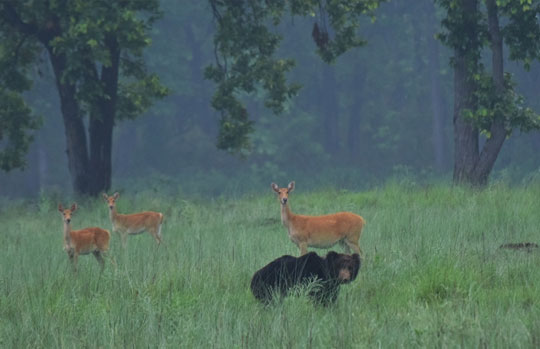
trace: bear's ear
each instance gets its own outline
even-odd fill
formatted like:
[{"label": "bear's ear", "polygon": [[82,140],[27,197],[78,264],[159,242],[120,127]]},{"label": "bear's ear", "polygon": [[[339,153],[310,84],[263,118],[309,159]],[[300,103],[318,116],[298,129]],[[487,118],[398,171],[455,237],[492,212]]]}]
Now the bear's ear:
[{"label": "bear's ear", "polygon": [[326,258],[325,256],[328,265],[332,270],[336,268],[332,267],[334,266],[336,262],[339,258],[339,254],[334,251],[331,251],[327,253]]},{"label": "bear's ear", "polygon": [[337,252],[333,251],[329,251],[326,256],[327,259],[330,260],[334,260],[340,255]]}]

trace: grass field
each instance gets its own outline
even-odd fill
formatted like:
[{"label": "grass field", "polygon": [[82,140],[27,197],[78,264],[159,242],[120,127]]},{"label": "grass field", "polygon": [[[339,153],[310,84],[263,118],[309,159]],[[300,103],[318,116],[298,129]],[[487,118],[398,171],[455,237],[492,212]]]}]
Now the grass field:
[{"label": "grass field", "polygon": [[[440,186],[424,187],[400,185],[396,183],[366,192],[327,191],[307,193],[298,188],[290,197],[291,209],[297,213],[320,214],[346,210],[361,214],[367,221],[360,244],[366,256],[357,281],[342,287],[337,304],[329,308],[314,306],[302,293],[270,308],[261,307],[250,293],[249,285],[252,274],[270,261],[284,254],[298,255],[279,219],[279,205],[269,187],[258,195],[210,200],[196,200],[143,193],[130,197],[128,192],[118,200],[118,210],[123,213],[149,209],[164,212],[163,243],[159,248],[148,234],[129,237],[127,249],[122,249],[119,236],[113,233],[110,253],[103,274],[93,256],[80,256],[78,275],[73,274],[62,246],[62,221],[56,209],[57,200],[46,197],[34,202],[3,203],[0,218],[0,347],[135,347],[300,348],[397,347],[540,347],[540,252],[509,251],[497,248],[503,243],[528,241],[540,243],[540,185],[517,187],[494,185],[482,191]],[[81,202],[72,223],[74,229],[90,226],[111,227],[105,202],[98,200]]]}]

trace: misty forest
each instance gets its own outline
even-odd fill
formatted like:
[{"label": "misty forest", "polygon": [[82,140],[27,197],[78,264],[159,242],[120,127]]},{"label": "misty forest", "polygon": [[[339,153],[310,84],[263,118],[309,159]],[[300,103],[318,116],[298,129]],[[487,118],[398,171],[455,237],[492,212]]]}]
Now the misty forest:
[{"label": "misty forest", "polygon": [[[147,5],[135,3],[115,8],[118,16],[133,16],[130,23],[111,23],[112,28],[120,27],[113,49],[106,39],[110,36],[94,18],[108,11],[89,1],[58,14],[54,7],[4,5],[3,14],[1,149],[2,168],[0,194],[11,197],[34,196],[43,191],[71,192],[95,195],[107,189],[146,187],[188,195],[217,195],[231,191],[253,191],[273,181],[303,178],[303,187],[369,188],[391,178],[407,176],[422,181],[485,183],[489,179],[519,183],[532,179],[540,165],[536,150],[540,143],[536,111],[540,110],[535,82],[540,74],[537,9],[526,1],[502,1],[497,28],[505,47],[490,42],[487,13],[482,3],[475,18],[467,19],[470,9],[457,13],[448,10],[454,1],[383,2],[373,1],[345,1],[350,7],[337,14],[323,2],[277,2],[274,8],[255,2],[253,8],[234,2],[149,1]],[[51,24],[56,21],[78,21],[57,34],[53,30],[42,39],[31,32]],[[494,169],[478,175],[473,172],[484,148],[494,140],[497,144],[483,152],[491,156],[480,164]],[[21,26],[26,18],[36,20],[35,28]],[[503,130],[491,132],[499,123]]]},{"label": "misty forest", "polygon": [[[540,255],[538,250],[540,219],[540,0],[118,0],[1,0],[0,5],[0,209],[0,347],[254,347],[539,346],[540,340]],[[259,269],[282,255],[303,256],[307,248],[324,258],[329,249],[345,254],[360,252],[359,274],[342,286],[332,305],[313,304],[311,295],[326,284],[316,280],[292,288],[287,298],[261,306],[249,288],[251,277]],[[295,226],[295,214],[354,220],[357,235],[319,243],[310,228]],[[78,247],[77,229],[93,235],[92,249]],[[325,234],[325,222],[307,217]],[[305,228],[306,240],[297,238]]]}]

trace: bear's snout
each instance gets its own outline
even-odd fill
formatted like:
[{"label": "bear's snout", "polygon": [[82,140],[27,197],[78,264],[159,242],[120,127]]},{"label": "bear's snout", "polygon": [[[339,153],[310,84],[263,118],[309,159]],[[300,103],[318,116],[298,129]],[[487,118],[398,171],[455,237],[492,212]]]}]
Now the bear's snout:
[{"label": "bear's snout", "polygon": [[347,282],[351,281],[351,272],[347,269],[341,269],[338,276],[339,280],[346,283]]}]

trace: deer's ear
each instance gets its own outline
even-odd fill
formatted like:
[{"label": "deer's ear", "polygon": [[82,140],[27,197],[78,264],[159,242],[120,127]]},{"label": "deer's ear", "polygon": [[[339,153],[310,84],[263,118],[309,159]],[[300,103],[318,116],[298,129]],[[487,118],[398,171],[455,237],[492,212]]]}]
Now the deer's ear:
[{"label": "deer's ear", "polygon": [[63,213],[64,209],[63,210],[63,206],[60,202],[58,205],[58,211]]},{"label": "deer's ear", "polygon": [[117,192],[115,192],[113,196],[115,200],[119,197],[119,193]]},{"label": "deer's ear", "polygon": [[102,194],[102,195],[105,200],[107,201],[108,199],[108,195],[105,193]]},{"label": "deer's ear", "polygon": [[288,192],[292,192],[294,190],[295,186],[295,182],[293,181],[291,181],[288,185]]},{"label": "deer's ear", "polygon": [[271,188],[277,193],[279,193],[279,188],[277,184],[273,183],[271,183]]},{"label": "deer's ear", "polygon": [[76,203],[73,203],[71,207],[71,211],[72,213],[76,211],[78,207]]}]

